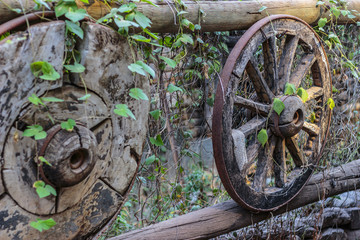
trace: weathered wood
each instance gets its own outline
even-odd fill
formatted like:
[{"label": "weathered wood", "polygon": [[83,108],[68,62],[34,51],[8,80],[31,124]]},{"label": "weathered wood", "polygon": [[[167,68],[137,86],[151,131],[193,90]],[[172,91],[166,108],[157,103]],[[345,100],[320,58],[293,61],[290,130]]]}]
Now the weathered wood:
[{"label": "weathered wood", "polygon": [[262,75],[262,74],[258,68],[258,64],[252,56],[250,60],[246,66],[246,71],[248,74],[254,86],[256,93],[258,97],[262,102],[267,103],[271,103],[271,102],[274,97],[274,95],[270,89]]},{"label": "weathered wood", "polygon": [[1,0],[0,3],[0,16],[1,16],[0,20],[0,24],[8,21],[18,16],[20,16],[22,15],[15,12],[10,9],[17,9],[21,10],[23,9],[27,12],[32,10],[35,5],[34,1],[32,0],[22,0],[18,1],[10,0]]},{"label": "weathered wood", "polygon": [[234,105],[236,105],[247,108],[256,113],[259,113],[265,116],[267,116],[270,111],[271,107],[270,105],[267,105],[260,103],[255,102],[249,99],[244,98],[240,96],[235,96],[234,101],[235,99]]},{"label": "weathered wood", "polygon": [[[316,24],[319,18],[329,14],[325,12],[322,16],[320,7],[316,7],[317,0],[265,0],[260,2],[253,0],[251,1],[202,1],[198,2],[184,1],[187,7],[185,17],[193,23],[198,23],[200,10],[205,13],[199,18],[203,31],[225,31],[232,30],[247,29],[257,21],[269,15],[280,14],[287,14],[299,17],[310,24]],[[177,32],[179,25],[177,18],[175,6],[173,2],[169,2],[153,1],[160,7],[155,7],[148,4],[139,4],[137,8],[152,20],[152,32]],[[20,15],[6,8],[6,5],[10,5],[15,8],[21,8],[20,1],[26,11],[31,11],[33,6],[32,0],[20,0],[16,1],[8,0],[2,0],[0,3],[0,24]],[[89,5],[85,5],[80,1],[77,0],[78,5],[86,9],[90,15],[98,19],[109,12],[109,8],[104,4],[99,1],[94,1]],[[360,4],[355,0],[349,0],[348,9],[352,9],[360,11]],[[351,22],[342,16],[337,22],[342,23]],[[260,6],[267,6],[266,11],[259,12]],[[113,3],[111,7],[117,7],[117,3]],[[360,20],[355,17],[354,22]]]},{"label": "weathered wood", "polygon": [[308,94],[308,101],[319,97],[323,95],[323,88],[314,86],[308,89],[306,89],[306,90]]},{"label": "weathered wood", "polygon": [[265,147],[260,148],[260,149],[256,166],[256,171],[255,173],[252,187],[257,191],[262,191],[264,190],[266,186],[266,182],[269,168],[272,166],[272,157],[276,145],[277,139],[275,136],[271,136],[269,140],[269,144],[266,144]]},{"label": "weathered wood", "polygon": [[305,164],[305,160],[303,155],[300,149],[299,149],[297,136],[294,136],[290,138],[286,138],[285,141],[286,146],[290,153],[296,166],[299,167],[303,166]]},{"label": "weathered wood", "polygon": [[[285,82],[291,81],[291,70],[299,66],[305,66],[305,68],[297,68],[302,71],[299,81],[304,88],[308,88],[308,83],[304,77],[306,69],[311,70],[314,86],[323,86],[324,93],[321,97],[322,102],[326,102],[329,96],[331,83],[329,71],[324,51],[314,30],[300,20],[289,16],[285,17],[280,15],[267,18],[262,20],[250,28],[242,37],[231,52],[221,75],[222,84],[219,84],[214,107],[213,126],[219,125],[223,128],[213,128],[213,139],[214,153],[219,173],[226,189],[231,197],[238,203],[246,208],[254,211],[263,210],[272,210],[290,201],[301,189],[311,175],[312,169],[308,167],[316,164],[322,145],[325,140],[328,125],[322,125],[329,122],[329,109],[319,101],[303,102],[298,96],[285,96],[281,97],[285,107],[280,116],[274,112],[269,119],[270,128],[268,130],[273,133],[274,137],[269,137],[269,141],[265,148],[274,148],[277,138],[291,138],[303,130],[312,135],[307,138],[306,153],[296,147],[304,138],[298,139],[294,138],[295,142],[278,144],[277,151],[267,151],[262,147],[258,148],[259,153],[256,161],[250,159],[257,154],[237,154],[236,151],[238,142],[234,140],[233,131],[234,125],[238,130],[250,124],[242,119],[238,119],[237,114],[239,105],[252,112],[249,119],[259,117],[261,113],[250,96],[257,96],[256,102],[264,104],[263,110],[272,105],[267,102],[270,95],[283,95]],[[298,50],[305,53],[312,52],[315,61],[311,64],[298,63],[295,54]],[[290,155],[285,155],[285,146],[296,157],[296,165],[305,171],[301,173],[291,166],[285,167],[285,163],[290,159]],[[313,108],[320,109],[317,125],[306,122],[308,110]],[[275,76],[278,72],[282,80],[273,82],[268,74]],[[254,176],[248,174],[249,170],[240,168],[249,167],[257,169]],[[253,135],[246,137],[246,141],[251,147],[254,139]],[[286,168],[292,177],[286,178],[284,174]],[[264,66],[264,71],[260,72],[257,68],[260,64]],[[263,65],[269,62],[273,69]],[[278,188],[273,188],[273,178]],[[306,160],[302,160],[302,154],[307,156]],[[251,82],[250,87],[242,84]],[[262,52],[257,51],[262,47]],[[250,152],[250,147],[245,150]],[[268,93],[271,89],[273,94]],[[268,86],[273,84],[272,88]]]},{"label": "weathered wood", "polygon": [[266,40],[262,45],[263,50],[264,66],[265,75],[266,81],[270,89],[274,89],[275,83],[278,79],[277,60],[277,49],[275,37],[273,36]]},{"label": "weathered wood", "polygon": [[254,133],[260,130],[264,127],[266,122],[266,118],[259,117],[255,117],[249,121],[245,124],[241,126],[238,130],[242,131],[245,136],[249,136],[249,135]]},{"label": "weathered wood", "polygon": [[286,175],[287,167],[286,163],[285,140],[283,139],[278,138],[277,140],[276,147],[274,151],[274,158],[273,169],[275,177],[275,186],[280,188],[285,186],[286,180]]},{"label": "weathered wood", "polygon": [[158,239],[175,239],[179,240],[184,239],[206,239],[214,237],[254,224],[263,220],[306,205],[340,193],[360,188],[360,159],[343,165],[339,167],[319,173],[313,176],[298,196],[287,205],[271,213],[253,213],[244,209],[231,200],[178,217],[118,236],[108,240],[123,240]]},{"label": "weathered wood", "polygon": [[294,84],[297,89],[305,75],[308,74],[312,66],[316,60],[314,54],[304,54],[306,55],[302,56],[300,60],[293,73],[291,74],[290,83]]},{"label": "weathered wood", "polygon": [[285,89],[285,85],[288,81],[289,82],[294,58],[298,44],[299,40],[299,36],[287,35],[286,37],[285,44],[282,50],[282,53],[279,64],[280,68],[279,69],[279,81],[277,82],[278,88],[278,90],[282,90]]},{"label": "weathered wood", "polygon": [[[132,186],[136,173],[146,135],[149,103],[136,100],[128,95],[129,89],[137,87],[149,94],[149,84],[146,78],[135,75],[126,67],[133,62],[132,54],[128,54],[128,42],[114,31],[106,27],[93,24],[83,24],[84,38],[75,48],[80,52],[82,63],[86,70],[81,74],[63,74],[65,35],[65,22],[50,22],[32,26],[29,30],[30,34],[19,32],[0,42],[0,129],[0,156],[4,157],[0,162],[2,171],[0,193],[0,239],[68,239],[84,237],[90,234],[106,223],[118,210]],[[46,61],[52,64],[57,72],[61,74],[58,81],[46,81],[34,77],[30,69],[30,64],[35,61]],[[57,197],[51,196],[40,199],[32,185],[38,179],[55,186],[57,193]],[[35,221],[43,216],[52,217],[57,222],[56,226],[41,234],[30,226],[29,221]],[[35,124],[42,126],[48,137],[44,140],[36,141],[31,138],[21,136],[26,127]],[[33,93],[40,97],[59,97],[63,102],[46,103],[46,107],[30,104],[28,99]],[[114,109],[117,104],[127,104],[138,120],[121,117],[114,113]],[[72,131],[61,130],[60,123],[70,118],[78,122]],[[52,165],[39,168],[36,163],[38,154],[43,155]],[[89,93],[89,97],[85,102],[80,98]]]},{"label": "weathered wood", "polygon": [[304,122],[303,129],[306,132],[310,135],[312,136],[316,136],[319,135],[320,131],[320,127],[315,124],[307,122]]}]

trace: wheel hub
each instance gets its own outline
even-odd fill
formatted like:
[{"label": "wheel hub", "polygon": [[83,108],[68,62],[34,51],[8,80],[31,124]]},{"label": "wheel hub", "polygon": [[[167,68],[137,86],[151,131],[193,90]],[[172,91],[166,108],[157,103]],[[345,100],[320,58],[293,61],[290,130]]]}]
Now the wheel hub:
[{"label": "wheel hub", "polygon": [[285,106],[283,112],[279,115],[275,111],[272,115],[271,119],[273,123],[271,127],[272,132],[277,136],[282,138],[287,137],[291,137],[297,134],[302,128],[304,124],[305,120],[305,108],[303,103],[301,99],[297,96],[285,96],[281,98],[281,99]]}]

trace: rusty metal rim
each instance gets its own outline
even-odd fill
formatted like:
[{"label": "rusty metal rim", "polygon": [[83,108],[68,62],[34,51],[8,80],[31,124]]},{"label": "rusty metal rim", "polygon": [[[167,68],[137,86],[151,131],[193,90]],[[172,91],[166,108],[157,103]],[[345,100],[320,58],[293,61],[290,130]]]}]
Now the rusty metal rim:
[{"label": "rusty metal rim", "polygon": [[27,14],[11,20],[7,22],[0,25],[0,35],[2,35],[20,26],[22,26],[28,22],[33,22],[31,21],[39,20],[43,18],[55,18],[55,12],[53,11],[45,11],[41,12],[38,12]]},{"label": "rusty metal rim", "polygon": [[[213,118],[212,127],[213,125],[212,134],[212,139],[215,162],[222,182],[229,194],[238,204],[247,209],[257,212],[267,212],[276,210],[290,202],[303,188],[309,180],[311,175],[307,179],[298,192],[287,201],[280,205],[270,209],[262,209],[251,206],[241,199],[232,184],[226,168],[223,156],[222,137],[223,127],[222,118],[223,108],[225,97],[224,95],[228,85],[232,71],[235,66],[238,57],[243,49],[251,39],[254,34],[261,29],[261,27],[275,20],[282,19],[289,19],[296,20],[306,25],[314,34],[320,43],[322,42],[317,33],[312,28],[312,27],[301,19],[294,16],[281,14],[279,15],[273,15],[260,20],[250,27],[235,45],[228,58],[220,76],[215,98]],[[329,127],[331,119],[331,112],[330,110],[328,124],[325,133],[324,141],[318,155],[317,159],[315,159],[315,163],[318,163],[323,151],[325,143],[326,142],[330,127]],[[331,73],[328,71],[330,83],[330,88],[332,85]],[[328,67],[328,59],[325,53],[326,62]],[[321,48],[325,52],[323,45],[321,44]]]}]

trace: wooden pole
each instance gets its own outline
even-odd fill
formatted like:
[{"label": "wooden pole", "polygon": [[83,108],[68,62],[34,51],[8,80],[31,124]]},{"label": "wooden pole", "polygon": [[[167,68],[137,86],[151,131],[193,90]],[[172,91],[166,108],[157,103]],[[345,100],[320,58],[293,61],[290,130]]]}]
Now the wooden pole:
[{"label": "wooden pole", "polygon": [[266,219],[320,200],[348,191],[356,189],[360,187],[360,159],[327,171],[321,172],[313,176],[298,196],[286,206],[283,207],[272,213],[252,213],[244,209],[231,200],[206,208],[169,220],[162,222],[109,239],[110,240],[123,240],[158,239],[156,240],[167,239],[206,239],[218,236],[256,223]]},{"label": "wooden pole", "polygon": [[[299,17],[310,24],[316,24],[319,18],[327,15],[328,13],[322,11],[321,8],[316,6],[318,0],[264,0],[260,1],[254,0],[246,1],[185,1],[187,8],[184,17],[195,24],[200,24],[203,31],[207,32],[216,31],[223,31],[247,29],[257,21],[269,15],[280,14],[287,14]],[[155,32],[164,33],[177,32],[179,25],[175,4],[171,1],[154,1],[158,7],[143,3],[138,4],[138,10],[142,12],[151,19],[152,23],[151,31]],[[33,0],[0,0],[0,24],[5,22],[20,15],[11,10],[7,7],[24,9],[28,12],[32,11],[33,5]],[[76,0],[79,6],[86,9],[91,16],[97,19],[108,13],[112,7],[118,7],[117,2],[110,5],[106,5],[102,2],[98,0],[91,1],[92,3],[88,5],[78,0]],[[356,10],[360,12],[360,1],[356,0],[348,0],[348,8]],[[340,17],[338,23],[344,23],[349,22],[349,19]],[[259,13],[259,11],[263,5],[267,8]],[[356,17],[353,22],[357,22],[360,18]]]}]

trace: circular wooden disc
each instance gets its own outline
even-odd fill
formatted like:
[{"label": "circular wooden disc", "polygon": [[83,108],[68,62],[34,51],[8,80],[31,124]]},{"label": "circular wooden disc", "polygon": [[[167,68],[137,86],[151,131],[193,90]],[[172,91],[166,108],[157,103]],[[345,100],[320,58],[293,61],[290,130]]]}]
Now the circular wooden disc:
[{"label": "circular wooden disc", "polygon": [[[87,69],[81,74],[63,74],[65,34],[65,24],[61,21],[32,25],[28,32],[17,33],[0,42],[0,133],[0,164],[1,168],[0,189],[0,218],[1,224],[0,239],[60,239],[85,238],[106,223],[119,209],[127,196],[136,174],[146,134],[149,103],[136,100],[128,96],[130,89],[136,87],[143,89],[146,94],[150,91],[147,79],[134,76],[127,66],[133,62],[127,41],[110,29],[96,24],[83,23],[84,39],[79,40],[76,47],[81,57],[81,63]],[[89,173],[76,184],[66,187],[57,187],[57,196],[51,196],[40,199],[37,195],[33,183],[40,178],[35,160],[44,140],[38,141],[22,135],[27,126],[39,124],[46,132],[70,118],[74,119],[90,136],[92,144],[81,143],[81,138],[64,132],[71,142],[51,140],[46,153],[47,161],[65,161],[66,156],[72,148],[89,148],[93,154],[95,164]],[[47,81],[35,79],[30,69],[30,64],[35,61],[48,61],[62,77],[56,81]],[[29,222],[52,217],[57,223],[54,227],[41,233],[30,226]],[[33,94],[42,97],[56,97],[64,100],[64,102],[46,103],[46,107],[29,103],[28,98]],[[127,104],[138,120],[117,116],[113,111],[117,104]],[[87,93],[92,95],[86,102],[78,99]],[[61,145],[69,146],[63,150]],[[55,151],[58,143],[59,151]],[[87,89],[85,93],[84,83]]]}]

